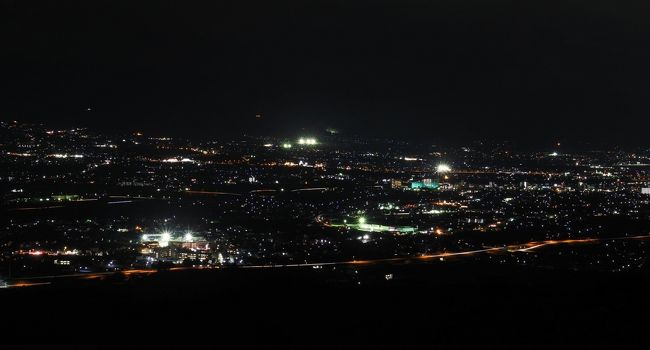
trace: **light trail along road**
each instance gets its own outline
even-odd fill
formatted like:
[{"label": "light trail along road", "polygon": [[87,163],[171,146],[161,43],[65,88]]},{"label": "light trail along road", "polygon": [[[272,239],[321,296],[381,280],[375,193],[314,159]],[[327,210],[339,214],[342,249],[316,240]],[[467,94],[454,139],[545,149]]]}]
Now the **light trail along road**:
[{"label": "light trail along road", "polygon": [[[630,236],[603,238],[590,238],[557,240],[535,241],[519,244],[485,248],[473,250],[454,252],[445,252],[412,256],[359,260],[287,264],[249,265],[240,266],[237,268],[254,269],[328,266],[357,265],[366,265],[382,263],[413,261],[425,261],[434,259],[469,256],[485,253],[496,252],[516,253],[533,251],[546,246],[557,245],[565,245],[589,243],[596,243],[606,241],[629,240],[643,240],[650,239],[650,235],[639,235],[637,236]],[[7,284],[4,288],[33,286],[50,284],[53,279],[67,278],[96,279],[114,275],[120,273],[127,277],[154,274],[159,270],[149,269],[133,269],[113,272],[79,273],[73,274],[27,277],[18,279],[12,284]],[[210,269],[217,269],[221,267],[199,266],[182,266],[165,269],[165,271],[176,271]]]}]

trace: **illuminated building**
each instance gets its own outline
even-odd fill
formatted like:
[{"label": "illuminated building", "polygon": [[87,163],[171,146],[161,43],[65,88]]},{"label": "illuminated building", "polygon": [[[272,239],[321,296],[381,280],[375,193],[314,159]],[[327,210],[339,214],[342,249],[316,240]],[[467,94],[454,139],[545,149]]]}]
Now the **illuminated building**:
[{"label": "illuminated building", "polygon": [[411,189],[436,189],[439,187],[439,183],[430,179],[424,179],[421,181],[417,181],[411,182],[411,186],[410,184]]},{"label": "illuminated building", "polygon": [[159,247],[175,246],[186,249],[202,249],[206,250],[209,249],[209,244],[204,238],[191,234],[193,233],[188,232],[181,236],[175,235],[168,231],[162,231],[164,232],[153,234],[143,234],[140,240],[144,243],[157,243]]},{"label": "illuminated building", "polygon": [[196,240],[198,241],[186,242],[173,242],[172,245],[175,245],[185,249],[209,250],[209,244],[207,241],[203,240]]},{"label": "illuminated building", "polygon": [[197,251],[191,250],[189,251],[182,251],[177,254],[177,258],[182,260],[186,260],[204,261],[209,259],[210,258],[210,254],[209,252],[201,251]]}]

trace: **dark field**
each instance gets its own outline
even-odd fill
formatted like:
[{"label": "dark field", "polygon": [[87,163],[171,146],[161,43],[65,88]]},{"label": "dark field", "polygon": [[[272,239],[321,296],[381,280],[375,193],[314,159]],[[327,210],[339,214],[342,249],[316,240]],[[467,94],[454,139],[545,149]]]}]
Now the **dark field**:
[{"label": "dark field", "polygon": [[[470,342],[486,347],[527,348],[553,344],[559,346],[574,342],[582,344],[615,345],[624,338],[629,343],[641,342],[648,325],[647,317],[650,307],[647,272],[622,273],[568,272],[520,268],[514,269],[463,261],[441,263],[373,266],[355,270],[351,267],[332,269],[271,268],[258,270],[236,268],[215,270],[163,271],[144,277],[128,279],[118,275],[102,280],[58,280],[51,285],[1,290],[0,299],[5,300],[1,327],[3,343],[53,343],[132,344],[136,341],[184,342],[189,341],[212,341],[216,344],[260,345],[266,348],[348,347],[369,348],[410,348],[416,345],[432,348],[441,345],[457,346]],[[386,280],[386,274],[392,274],[394,279]]]}]

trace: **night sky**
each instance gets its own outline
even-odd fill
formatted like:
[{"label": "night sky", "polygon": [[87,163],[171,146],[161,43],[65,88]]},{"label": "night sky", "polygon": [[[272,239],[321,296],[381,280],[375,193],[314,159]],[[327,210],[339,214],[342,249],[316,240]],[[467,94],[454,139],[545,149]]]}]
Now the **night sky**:
[{"label": "night sky", "polygon": [[288,135],[331,127],[366,136],[409,138],[434,142],[470,141],[477,138],[506,139],[541,145],[588,141],[630,145],[647,143],[650,126],[650,5],[648,1],[495,0],[303,1],[39,1],[1,0],[0,5],[0,120],[41,121],[62,126],[87,126],[110,130],[141,130],[145,132],[219,137],[255,133]]}]

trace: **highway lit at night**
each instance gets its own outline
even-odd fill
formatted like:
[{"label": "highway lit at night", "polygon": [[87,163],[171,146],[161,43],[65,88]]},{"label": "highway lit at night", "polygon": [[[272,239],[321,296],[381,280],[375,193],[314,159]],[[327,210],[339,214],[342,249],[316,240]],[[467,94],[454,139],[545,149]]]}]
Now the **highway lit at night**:
[{"label": "highway lit at night", "polygon": [[[280,268],[293,268],[327,266],[356,265],[367,265],[387,263],[398,263],[418,261],[424,262],[429,260],[472,256],[485,253],[523,253],[532,251],[543,247],[557,245],[571,245],[626,240],[645,240],[650,239],[650,235],[640,235],[636,236],[630,236],[606,238],[591,238],[541,241],[500,247],[492,247],[467,251],[451,252],[445,252],[434,254],[426,254],[414,256],[359,260],[286,264],[256,265],[245,265],[240,268],[253,269]],[[149,275],[160,272],[156,270],[135,269],[115,272],[83,273],[62,275],[40,276],[28,277],[9,285],[5,287],[22,287],[50,285],[55,279],[64,278],[99,279],[118,274],[122,274],[126,277]],[[212,267],[200,266],[193,267],[186,266],[182,267],[172,267],[165,271],[176,271],[216,269]],[[36,279],[40,282],[28,282]]]}]

